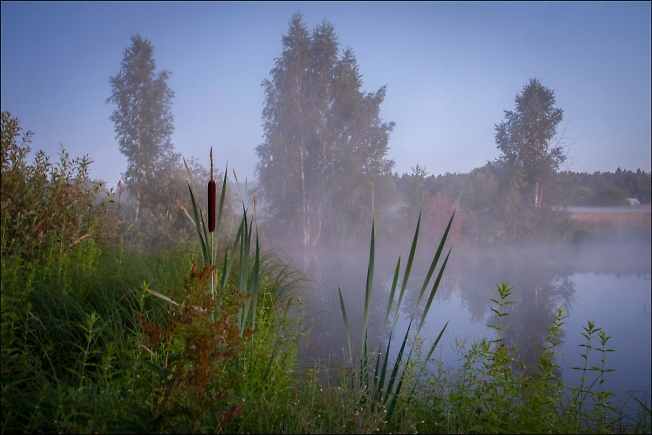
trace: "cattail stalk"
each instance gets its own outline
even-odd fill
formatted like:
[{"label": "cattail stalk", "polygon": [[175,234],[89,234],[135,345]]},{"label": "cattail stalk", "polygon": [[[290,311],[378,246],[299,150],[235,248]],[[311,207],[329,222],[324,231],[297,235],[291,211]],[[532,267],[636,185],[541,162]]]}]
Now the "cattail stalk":
[{"label": "cattail stalk", "polygon": [[210,155],[211,173],[211,177],[208,183],[208,208],[209,232],[212,233],[215,231],[216,223],[216,184],[214,180],[214,169],[212,151],[211,147]]}]

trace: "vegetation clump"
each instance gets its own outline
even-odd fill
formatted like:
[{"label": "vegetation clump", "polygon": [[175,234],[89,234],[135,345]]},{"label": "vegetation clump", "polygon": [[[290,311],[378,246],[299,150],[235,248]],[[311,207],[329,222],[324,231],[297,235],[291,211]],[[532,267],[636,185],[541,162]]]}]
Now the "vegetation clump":
[{"label": "vegetation clump", "polygon": [[12,118],[10,113],[3,111],[1,115],[2,154],[1,203],[2,222],[1,233],[1,244],[3,263],[6,258],[17,256],[28,259],[49,255],[51,250],[59,247],[65,249],[91,236],[98,227],[102,226],[105,216],[102,206],[95,205],[94,201],[101,184],[90,181],[88,170],[91,163],[87,156],[71,159],[62,146],[59,163],[53,164],[43,151],[37,152],[33,164],[28,163],[27,158],[31,151],[30,144],[33,133],[29,131],[23,133],[17,118]]}]

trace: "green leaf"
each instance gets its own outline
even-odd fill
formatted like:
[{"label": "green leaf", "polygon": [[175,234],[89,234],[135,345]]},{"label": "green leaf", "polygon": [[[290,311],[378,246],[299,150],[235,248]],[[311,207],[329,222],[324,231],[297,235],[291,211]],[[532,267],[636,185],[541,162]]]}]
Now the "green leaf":
[{"label": "green leaf", "polygon": [[351,338],[347,315],[346,314],[345,306],[343,300],[340,288],[338,284],[338,291],[340,302],[342,315],[345,327],[347,338],[349,350],[349,355],[352,359],[352,351]]},{"label": "green leaf", "polygon": [[373,285],[374,266],[375,254],[375,222],[372,221],[372,225],[370,249],[369,262],[368,266],[366,286],[365,295],[365,299],[363,323],[363,329],[362,333],[363,343],[366,343],[366,339],[369,315],[370,309],[371,297]]},{"label": "green leaf", "polygon": [[400,307],[405,291],[409,277],[418,241],[418,237],[419,233],[421,216],[421,211],[420,211],[412,243],[408,260],[401,285],[401,289],[396,307],[397,314],[393,323],[392,330],[395,327],[398,319],[398,314]]},{"label": "green leaf", "polygon": [[434,256],[427,274],[421,289],[417,302],[416,306],[418,306],[427,287],[433,274],[442,252],[449,233],[450,228],[452,224],[455,213],[454,211],[450,219],[446,229],[441,239],[436,252],[435,256]]},{"label": "green leaf", "polygon": [[448,320],[433,343],[426,358],[426,361],[428,361],[439,342],[449,323],[449,321]]},{"label": "green leaf", "polygon": [[144,290],[148,292],[151,294],[165,301],[173,304],[178,306],[179,304],[168,297],[151,289],[147,288]]},{"label": "green leaf", "polygon": [[437,291],[441,280],[451,252],[453,248],[451,248],[448,253],[441,267],[440,271],[434,284],[432,288],[428,299],[418,328],[417,329],[417,334],[419,333],[424,323],[432,302]]},{"label": "green leaf", "polygon": [[388,320],[389,314],[390,314],[393,301],[397,284],[400,268],[401,257],[399,256],[394,274],[392,285],[390,290],[390,294],[388,300],[388,304],[386,312],[385,320],[384,321],[384,325],[386,325]]}]

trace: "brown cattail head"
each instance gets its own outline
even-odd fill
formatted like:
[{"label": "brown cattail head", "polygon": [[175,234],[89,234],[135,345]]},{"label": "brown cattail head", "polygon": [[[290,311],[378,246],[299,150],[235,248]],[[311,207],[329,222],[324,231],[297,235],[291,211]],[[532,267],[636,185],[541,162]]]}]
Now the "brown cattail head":
[{"label": "brown cattail head", "polygon": [[212,147],[210,152],[211,174],[211,178],[208,184],[208,210],[209,232],[214,232],[216,225],[216,184],[214,180],[213,169],[213,164]]}]

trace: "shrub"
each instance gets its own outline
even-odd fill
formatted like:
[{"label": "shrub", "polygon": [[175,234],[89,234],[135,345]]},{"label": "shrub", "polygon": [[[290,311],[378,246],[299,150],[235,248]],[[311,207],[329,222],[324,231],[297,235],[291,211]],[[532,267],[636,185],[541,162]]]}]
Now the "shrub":
[{"label": "shrub", "polygon": [[33,164],[27,164],[27,157],[31,150],[29,145],[33,133],[29,130],[23,134],[17,118],[11,118],[10,112],[2,112],[2,125],[1,230],[2,259],[17,255],[25,258],[43,256],[54,246],[69,247],[90,236],[94,229],[101,223],[102,215],[93,203],[99,184],[90,182],[88,171],[91,161],[87,156],[71,159],[65,149],[61,148],[59,163],[53,164],[42,150],[37,153]]}]

